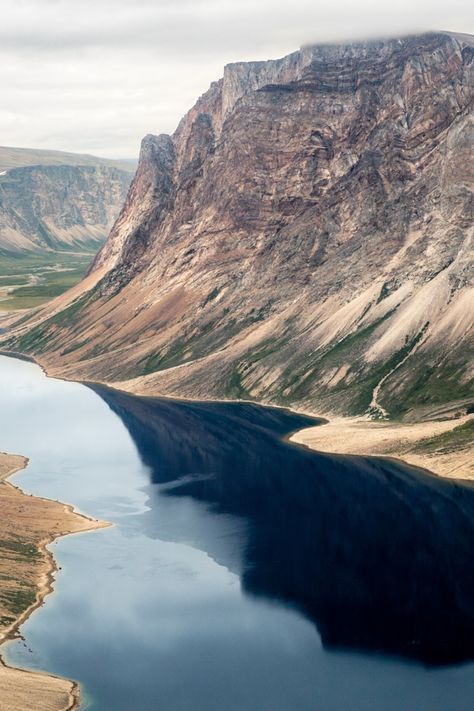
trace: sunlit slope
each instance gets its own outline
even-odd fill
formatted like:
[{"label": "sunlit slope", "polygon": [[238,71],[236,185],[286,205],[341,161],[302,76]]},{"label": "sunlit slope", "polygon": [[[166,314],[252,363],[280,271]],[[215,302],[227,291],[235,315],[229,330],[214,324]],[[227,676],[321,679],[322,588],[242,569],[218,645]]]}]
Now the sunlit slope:
[{"label": "sunlit slope", "polygon": [[139,166],[118,220],[84,283],[2,336],[6,346],[35,354],[53,373],[117,383],[136,391],[195,397],[239,397],[307,407],[313,411],[417,419],[443,412],[465,412],[474,402],[473,161],[474,46],[471,37],[437,33],[384,41],[309,47],[277,61],[231,64],[184,118],[173,136],[149,136],[144,139]]}]

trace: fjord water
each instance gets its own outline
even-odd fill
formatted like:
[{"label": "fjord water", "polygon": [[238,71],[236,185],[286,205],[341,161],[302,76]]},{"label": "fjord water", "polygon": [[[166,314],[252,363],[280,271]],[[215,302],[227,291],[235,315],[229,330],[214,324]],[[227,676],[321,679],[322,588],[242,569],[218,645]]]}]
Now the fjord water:
[{"label": "fjord water", "polygon": [[1,649],[8,663],[63,675],[81,682],[85,704],[92,711],[200,711],[313,711],[446,711],[471,710],[474,687],[474,587],[473,583],[474,493],[470,488],[443,481],[391,462],[320,456],[282,441],[284,435],[309,423],[308,418],[248,404],[191,403],[132,397],[113,390],[48,379],[35,364],[0,356],[0,449],[29,456],[31,464],[14,481],[30,493],[73,503],[86,514],[113,522],[115,527],[61,539],[52,548],[60,567],[53,596],[21,627],[24,638]]}]

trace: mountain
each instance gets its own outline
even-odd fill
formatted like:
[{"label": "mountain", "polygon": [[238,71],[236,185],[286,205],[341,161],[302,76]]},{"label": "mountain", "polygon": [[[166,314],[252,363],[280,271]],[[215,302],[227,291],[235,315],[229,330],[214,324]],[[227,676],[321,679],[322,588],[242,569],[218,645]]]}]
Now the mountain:
[{"label": "mountain", "polygon": [[108,160],[86,155],[18,148],[0,147],[0,253],[11,254],[47,251],[62,249],[97,249],[105,239],[124,201],[134,170],[133,162]]},{"label": "mountain", "polygon": [[202,398],[245,398],[303,407],[319,413],[369,414],[373,416],[418,419],[454,408],[469,410],[474,400],[473,167],[474,37],[433,33],[387,40],[306,47],[280,60],[231,64],[185,116],[173,135],[147,136],[143,141],[138,169],[117,222],[82,284],[15,326],[11,320],[3,337],[6,347],[34,354],[49,371],[66,377],[115,382],[132,391]]}]

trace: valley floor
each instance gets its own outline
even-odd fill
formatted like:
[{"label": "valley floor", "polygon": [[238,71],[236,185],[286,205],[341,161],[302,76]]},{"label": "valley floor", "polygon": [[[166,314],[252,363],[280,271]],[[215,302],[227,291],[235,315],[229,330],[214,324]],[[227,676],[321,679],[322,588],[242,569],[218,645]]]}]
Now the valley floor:
[{"label": "valley floor", "polygon": [[[22,456],[0,453],[0,506],[2,513],[0,524],[0,643],[15,635],[19,626],[40,605],[51,590],[56,566],[52,555],[45,547],[60,536],[101,527],[105,524],[87,518],[73,511],[72,507],[56,502],[27,495],[5,480],[26,466],[27,460]],[[23,711],[33,708],[37,711],[70,711],[79,705],[79,689],[75,682],[40,673],[11,668],[0,662],[0,695],[2,711]]]},{"label": "valley floor", "polygon": [[69,289],[81,280],[95,252],[62,252],[58,251],[44,254],[20,254],[16,256],[7,256],[0,253],[0,312],[11,312],[33,308],[44,304]]}]

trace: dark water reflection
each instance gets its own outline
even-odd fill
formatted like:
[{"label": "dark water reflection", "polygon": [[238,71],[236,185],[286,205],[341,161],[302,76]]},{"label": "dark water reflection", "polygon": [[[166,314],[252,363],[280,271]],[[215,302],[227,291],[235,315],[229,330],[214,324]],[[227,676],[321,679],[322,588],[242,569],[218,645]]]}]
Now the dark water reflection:
[{"label": "dark water reflection", "polygon": [[281,441],[282,436],[312,422],[307,418],[276,409],[264,409],[247,403],[193,403],[134,397],[95,385],[93,389],[122,420],[136,444],[142,460],[150,467],[150,511],[141,515],[141,524],[150,537],[186,538],[186,521],[168,521],[168,530],[153,508],[163,493],[176,497],[189,497],[210,504],[215,511],[234,515],[244,522],[243,549],[236,554],[235,548],[194,529],[192,536],[200,548],[240,575],[245,593],[295,605],[315,624],[326,648],[349,648],[385,652],[417,659],[428,665],[446,665],[474,657],[474,489],[465,485],[443,481],[392,461],[318,455]]}]

